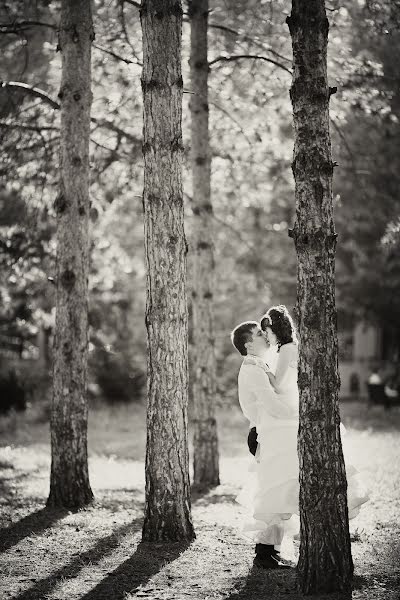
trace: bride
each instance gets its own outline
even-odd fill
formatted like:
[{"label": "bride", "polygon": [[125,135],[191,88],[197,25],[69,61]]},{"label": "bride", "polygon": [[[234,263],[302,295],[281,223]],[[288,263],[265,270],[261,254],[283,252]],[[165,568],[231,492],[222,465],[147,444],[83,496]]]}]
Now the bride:
[{"label": "bride", "polygon": [[[255,456],[255,490],[244,489],[236,500],[242,504],[252,509],[252,519],[242,527],[256,542],[256,564],[265,568],[281,568],[285,566],[280,561],[279,551],[285,533],[294,533],[293,524],[298,527],[299,503],[299,466],[297,448],[299,394],[297,385],[298,343],[294,322],[284,305],[271,307],[261,320],[261,332],[264,336],[265,348],[260,345],[259,335],[254,330],[248,342],[241,346],[235,343],[246,324],[239,325],[233,332],[232,339],[234,346],[245,356],[239,375],[239,401],[246,417],[256,426],[258,447]],[[361,504],[368,499],[352,476],[357,473],[353,466],[347,465],[349,518],[357,515]],[[277,347],[278,359],[274,373],[264,362],[266,343]],[[251,413],[251,400],[258,408]],[[246,352],[241,352],[243,346]]]}]

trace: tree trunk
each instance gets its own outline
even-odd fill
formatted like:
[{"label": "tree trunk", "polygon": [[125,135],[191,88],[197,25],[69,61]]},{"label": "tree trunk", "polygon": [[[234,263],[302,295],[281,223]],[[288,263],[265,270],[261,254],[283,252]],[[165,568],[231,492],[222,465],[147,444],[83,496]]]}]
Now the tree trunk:
[{"label": "tree trunk", "polygon": [[87,456],[87,397],[88,307],[89,239],[88,232],[89,204],[89,153],[91,90],[91,46],[93,31],[90,0],[62,0],[59,43],[62,54],[62,78],[59,96],[61,101],[61,123],[60,190],[54,206],[57,214],[57,288],[53,375],[53,400],[51,422],[51,441],[52,455],[49,506],[81,507],[92,501],[93,497],[89,482]]},{"label": "tree trunk", "polygon": [[194,533],[191,517],[187,427],[188,375],[187,346],[188,322],[186,290],[186,258],[187,248],[184,230],[184,216],[182,182],[182,157],[183,151],[181,126],[183,85],[181,71],[181,45],[182,9],[180,0],[143,0],[141,10],[144,62],[142,81],[144,105],[144,137],[143,150],[145,167],[143,196],[147,277],[146,321],[148,348],[148,390],[145,515],[142,538],[147,541],[176,541],[193,539]]},{"label": "tree trunk", "polygon": [[337,359],[337,340],[334,273],[336,238],[333,215],[332,186],[333,167],[329,126],[329,96],[336,90],[328,88],[326,59],[329,26],[325,10],[324,0],[292,0],[292,14],[287,20],[292,38],[294,75],[290,94],[293,107],[295,139],[292,169],[295,178],[296,222],[292,233],[298,258],[298,286],[297,307],[300,341],[299,379],[300,399],[300,420],[298,446],[300,466],[300,504],[301,540],[298,570],[301,588],[304,593],[330,592],[349,589],[353,570],[349,532],[347,500],[347,484],[340,435],[340,422],[338,398],[339,381]]},{"label": "tree trunk", "polygon": [[189,4],[189,13],[191,25],[191,44],[190,65],[192,94],[190,103],[191,119],[191,154],[193,189],[193,207],[194,223],[192,240],[193,256],[193,278],[192,297],[193,319],[193,391],[194,413],[194,483],[196,487],[205,488],[219,485],[219,461],[217,427],[215,416],[216,376],[215,338],[213,316],[213,296],[215,285],[214,236],[213,209],[211,199],[211,159],[209,139],[208,73],[207,38],[209,0],[192,0]]}]

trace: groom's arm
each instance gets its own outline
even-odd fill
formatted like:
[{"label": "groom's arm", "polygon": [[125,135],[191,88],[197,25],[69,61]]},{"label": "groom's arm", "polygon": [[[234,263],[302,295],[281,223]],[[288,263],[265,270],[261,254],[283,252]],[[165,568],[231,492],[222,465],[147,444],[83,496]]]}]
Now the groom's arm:
[{"label": "groom's arm", "polygon": [[250,423],[250,428],[255,427],[258,421],[258,411],[256,399],[250,388],[249,374],[244,365],[243,364],[239,372],[238,383],[238,391],[239,403],[244,416]]},{"label": "groom's arm", "polygon": [[292,407],[286,405],[281,397],[277,396],[271,385],[267,375],[259,366],[249,364],[244,367],[246,370],[246,377],[251,395],[256,405],[263,408],[267,413],[276,418],[289,419],[297,418],[298,414]]}]

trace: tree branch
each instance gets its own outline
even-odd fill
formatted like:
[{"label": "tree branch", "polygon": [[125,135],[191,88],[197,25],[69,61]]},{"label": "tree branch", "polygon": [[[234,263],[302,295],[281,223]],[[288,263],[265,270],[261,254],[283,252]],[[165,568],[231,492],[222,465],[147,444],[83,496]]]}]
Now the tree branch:
[{"label": "tree branch", "polygon": [[243,54],[244,55],[239,55],[225,56],[221,55],[209,62],[209,67],[219,62],[229,62],[237,60],[245,59],[249,59],[262,60],[270,63],[282,69],[291,75],[292,75],[292,71],[279,62],[264,56],[257,55]]},{"label": "tree branch", "polygon": [[137,3],[130,0],[119,0],[120,10],[119,9],[120,22],[125,39],[126,43],[128,44],[131,49],[133,55],[139,64],[140,63],[135,49],[130,39],[127,28],[125,18],[124,8],[125,2],[132,4],[140,9],[140,4]]},{"label": "tree branch", "polygon": [[95,44],[92,44],[94,48],[98,49],[102,52],[111,56],[115,59],[123,62],[127,64],[134,64],[142,67],[144,65],[138,61],[135,61],[125,58],[118,54],[110,50],[108,50],[102,47]]},{"label": "tree branch", "polygon": [[[22,21],[20,22],[16,22],[5,24],[0,24],[0,34],[19,34],[33,27],[46,27],[57,31],[57,27],[55,24],[37,21]],[[102,52],[107,54],[111,56],[117,60],[124,62],[127,64],[136,64],[143,67],[142,63],[133,61],[122,56],[114,52],[96,44],[92,44],[92,46]]]},{"label": "tree branch", "polygon": [[255,40],[250,36],[242,33],[238,31],[226,26],[213,23],[209,23],[209,28],[217,29],[236,36],[236,37],[240,37],[245,41],[247,41],[256,46],[263,49],[265,52],[269,52],[278,58],[289,63],[292,63],[292,60],[280,54],[270,47],[265,45],[259,41]]},{"label": "tree branch", "polygon": [[31,86],[21,82],[11,81],[0,81],[0,89],[8,89],[17,90],[27,95],[33,96],[39,98],[54,109],[60,109],[60,104],[49,96],[46,92],[43,91],[38,88]]},{"label": "tree branch", "polygon": [[123,137],[141,147],[142,141],[134,135],[122,129],[116,125],[112,122],[106,119],[102,119],[94,117],[91,117],[91,122],[95,124],[99,127],[103,127],[112,131],[122,137]]},{"label": "tree branch", "polygon": [[141,8],[141,4],[140,3],[133,0],[124,0],[125,3],[126,1],[126,3],[131,5],[134,6],[139,9]]},{"label": "tree branch", "polygon": [[[40,141],[36,141],[36,142],[29,145],[24,145],[23,148],[19,148],[14,142],[7,146],[3,146],[2,151],[5,154],[10,152],[8,151],[15,151],[19,152],[20,150],[24,152],[24,156],[26,156],[26,153],[38,149],[43,149],[44,144],[42,136],[40,136]],[[59,143],[59,136],[53,136],[52,138],[48,138],[45,143],[47,148],[56,142]],[[30,162],[25,159],[24,162],[24,166]],[[32,159],[37,161],[37,155]]]},{"label": "tree branch", "polygon": [[[43,91],[39,89],[20,82],[6,82],[0,82],[0,89],[4,88],[9,89],[14,89],[31,96],[37,97],[54,109],[60,109],[60,104]],[[91,117],[91,122],[95,124],[99,127],[103,127],[112,131],[136,144],[141,144],[141,140],[134,135],[122,129],[107,119],[101,118]]]},{"label": "tree branch", "polygon": [[45,131],[59,131],[59,127],[49,126],[34,126],[17,123],[8,123],[0,122],[0,128],[17,129],[27,131],[34,131],[38,133]]},{"label": "tree branch", "polygon": [[38,21],[22,21],[18,22],[14,21],[9,23],[0,23],[0,33],[5,34],[18,34],[29,29],[33,27],[46,27],[54,30],[58,29],[56,24]]}]

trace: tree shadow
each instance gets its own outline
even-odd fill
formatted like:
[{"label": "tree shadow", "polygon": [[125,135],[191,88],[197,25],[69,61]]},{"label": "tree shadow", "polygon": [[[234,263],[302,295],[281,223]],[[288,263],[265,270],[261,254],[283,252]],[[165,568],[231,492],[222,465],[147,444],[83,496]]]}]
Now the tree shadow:
[{"label": "tree shadow", "polygon": [[89,592],[80,598],[80,600],[124,600],[127,593],[135,593],[138,587],[145,584],[148,580],[162,569],[165,565],[174,561],[190,546],[191,542],[159,543],[140,542],[136,550],[132,556],[111,573]]},{"label": "tree shadow", "polygon": [[387,433],[398,432],[400,429],[400,406],[394,406],[389,410],[385,410],[383,406],[379,405],[369,405],[365,402],[341,403],[340,410],[343,423],[348,430],[363,431],[369,430],[372,433],[380,432]]},{"label": "tree shadow", "polygon": [[376,572],[368,573],[368,575],[355,575],[353,579],[353,589],[358,591],[362,590],[366,593],[375,587],[380,586],[388,593],[392,591],[400,591],[400,575],[398,572],[384,573],[378,571]]},{"label": "tree shadow", "polygon": [[109,490],[107,489],[97,490],[93,507],[100,507],[109,510],[113,512],[117,512],[123,509],[127,509],[128,510],[134,508],[139,511],[143,512],[144,508],[144,491],[133,488],[118,488],[117,490],[113,489]]},{"label": "tree shadow", "polygon": [[241,578],[236,581],[235,586],[236,590],[224,600],[265,600],[265,598],[273,597],[276,595],[283,599],[287,596],[288,600],[296,600],[303,597],[297,592],[296,579],[296,569],[278,571],[274,570],[266,570],[253,565],[246,577]]},{"label": "tree shadow", "polygon": [[192,498],[193,505],[200,506],[207,506],[212,504],[227,503],[236,504],[236,498],[237,494],[232,494],[226,493],[222,494],[214,493],[208,493],[204,495]]},{"label": "tree shadow", "polygon": [[[224,600],[264,600],[267,598],[278,598],[281,600],[305,600],[311,597],[303,595],[299,590],[296,570],[295,568],[288,570],[265,570],[253,565],[246,578],[238,579],[235,585],[236,591]],[[319,594],[313,597],[319,600],[351,600],[352,596],[352,591],[347,592],[328,594]]]},{"label": "tree shadow", "polygon": [[38,534],[51,527],[59,520],[68,514],[68,509],[51,509],[45,507],[31,513],[17,522],[0,529],[0,552],[4,552],[17,544],[23,539],[34,534]]},{"label": "tree shadow", "polygon": [[99,540],[93,547],[86,551],[79,553],[69,562],[46,578],[40,580],[28,589],[13,598],[16,600],[42,600],[49,595],[54,587],[64,578],[70,579],[76,577],[83,568],[88,564],[95,564],[99,562],[106,556],[110,554],[117,549],[120,543],[120,538],[129,532],[138,531],[143,519],[137,519],[126,525],[120,527],[107,536]]},{"label": "tree shadow", "polygon": [[234,503],[236,498],[237,494],[223,493],[219,493],[218,487],[221,486],[212,487],[193,485],[191,488],[191,500],[193,505],[201,506],[211,504],[216,504],[221,502]]}]

